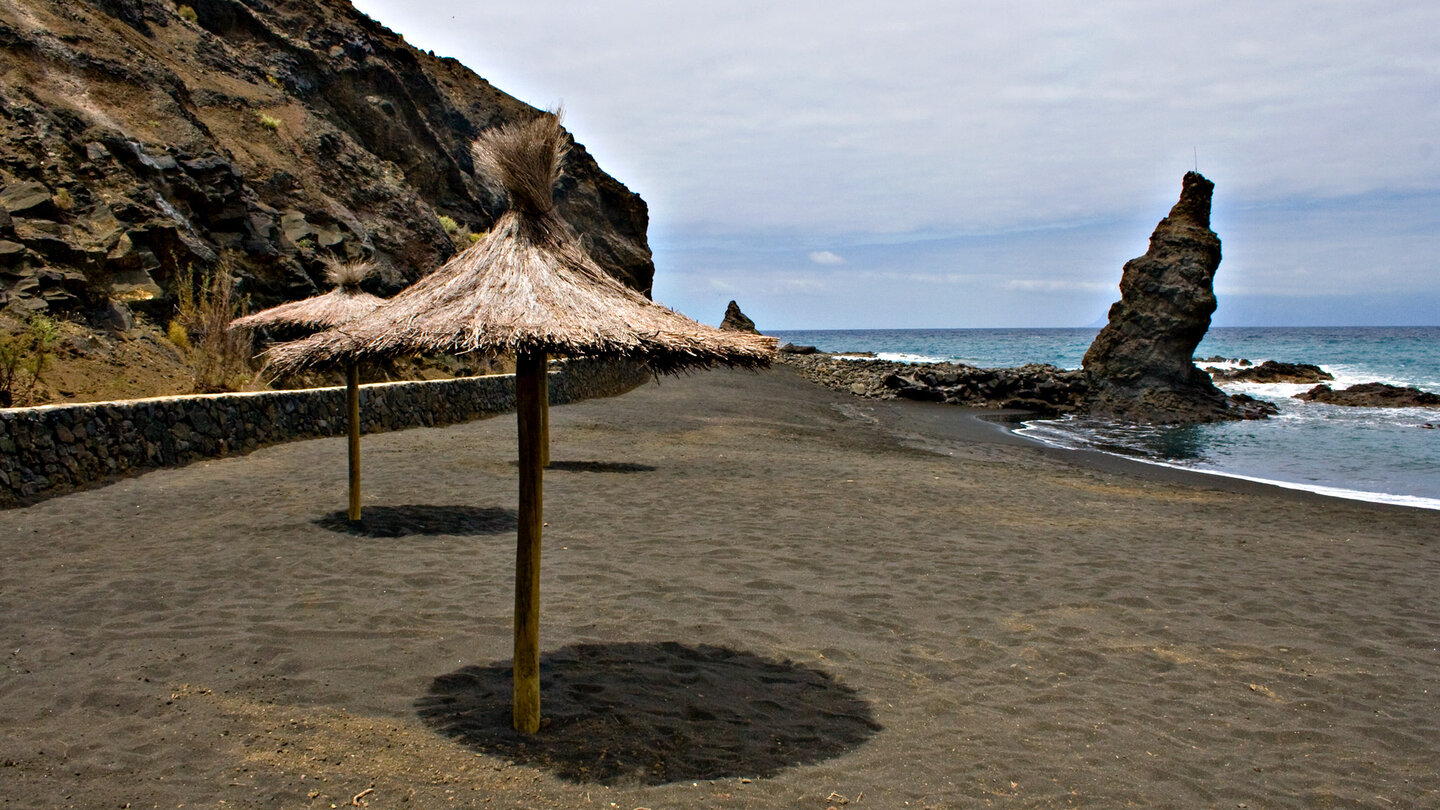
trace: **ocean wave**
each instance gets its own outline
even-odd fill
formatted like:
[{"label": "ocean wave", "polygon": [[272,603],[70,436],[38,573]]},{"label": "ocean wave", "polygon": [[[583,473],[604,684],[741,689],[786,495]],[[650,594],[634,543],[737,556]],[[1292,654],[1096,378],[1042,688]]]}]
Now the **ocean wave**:
[{"label": "ocean wave", "polygon": [[[1402,376],[1378,374],[1354,367],[1320,365],[1322,370],[1332,375],[1335,379],[1318,383],[1263,383],[1243,381],[1216,381],[1217,387],[1229,394],[1240,393],[1275,402],[1291,401],[1297,395],[1313,389],[1317,384],[1327,385],[1335,390],[1341,390],[1364,383],[1380,383],[1400,387],[1412,387],[1430,391],[1440,391],[1440,380],[1429,379],[1423,376]],[[1204,364],[1221,368],[1239,368],[1233,365]]]},{"label": "ocean wave", "polygon": [[877,352],[875,358],[893,362],[900,362],[912,364],[919,364],[953,362],[953,360],[936,356],[906,353],[902,352]]},{"label": "ocean wave", "polygon": [[1433,371],[1401,374],[1381,374],[1362,368],[1338,364],[1324,369],[1336,377],[1335,381],[1329,384],[1335,389],[1345,388],[1362,383],[1377,382],[1402,387],[1413,387],[1440,393],[1440,378],[1433,377]]},{"label": "ocean wave", "polygon": [[1228,394],[1238,393],[1273,401],[1291,399],[1296,395],[1312,389],[1316,383],[1297,384],[1293,383],[1264,383],[1240,381],[1236,382],[1217,382],[1217,387]]},{"label": "ocean wave", "polygon": [[1376,503],[1434,510],[1440,510],[1440,499],[1408,495],[1356,490],[1318,484],[1310,484],[1258,477],[1225,471],[1191,467],[1163,462],[1153,462],[1143,459],[1138,460],[1160,466],[1264,484],[1292,490],[1305,491],[1326,496]]},{"label": "ocean wave", "polygon": [[[1409,374],[1380,373],[1363,367],[1340,364],[1320,364],[1319,368],[1333,376],[1335,380],[1322,382],[1337,390],[1360,384],[1376,382],[1401,387],[1412,387],[1434,391],[1440,390],[1440,379],[1424,372]],[[1295,384],[1275,383],[1265,384],[1250,382],[1216,381],[1217,386],[1230,393],[1245,393],[1254,396],[1287,397],[1313,388],[1316,383]],[[1201,369],[1216,368],[1224,370],[1235,370],[1247,367],[1227,362],[1223,363],[1196,363]],[[1256,367],[1270,359],[1255,360]]]}]

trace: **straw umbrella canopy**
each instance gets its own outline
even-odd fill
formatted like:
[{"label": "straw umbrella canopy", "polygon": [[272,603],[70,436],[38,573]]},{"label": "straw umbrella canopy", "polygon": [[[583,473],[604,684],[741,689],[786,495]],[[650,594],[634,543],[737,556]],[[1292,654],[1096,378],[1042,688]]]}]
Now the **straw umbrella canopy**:
[{"label": "straw umbrella canopy", "polygon": [[527,354],[632,358],[660,372],[719,365],[751,368],[768,367],[774,352],[774,338],[716,330],[657,304],[605,272],[586,254],[573,230],[555,211],[550,193],[569,145],[556,116],[547,114],[525,123],[489,130],[476,140],[475,159],[506,190],[511,204],[487,236],[373,311],[337,329],[271,349],[271,363],[285,371],[332,365],[350,358],[430,353]]},{"label": "straw umbrella canopy", "polygon": [[659,372],[673,373],[687,368],[720,366],[767,368],[775,351],[775,339],[753,334],[718,331],[657,304],[610,276],[592,260],[554,207],[552,195],[569,142],[557,114],[543,114],[531,120],[489,130],[476,139],[476,163],[506,192],[510,205],[487,236],[371,313],[336,329],[271,349],[272,364],[287,370],[338,363],[352,358],[434,352],[495,354],[512,353],[517,357],[516,392],[520,469],[514,674],[514,726],[525,734],[539,728],[538,601],[543,474],[545,369],[547,355],[623,358],[638,361]]},{"label": "straw umbrella canopy", "polygon": [[336,286],[327,293],[302,300],[279,305],[233,320],[230,324],[230,329],[291,328],[318,331],[332,328],[346,323],[375,309],[386,300],[361,290],[360,284],[374,272],[375,266],[372,262],[341,263],[333,260],[327,264],[326,279]]},{"label": "straw umbrella canopy", "polygon": [[[383,303],[383,299],[360,289],[360,284],[374,272],[375,266],[372,262],[342,263],[332,260],[326,268],[326,279],[336,286],[330,292],[299,301],[289,302],[231,321],[229,329],[288,328],[315,331],[336,327],[370,312]],[[358,362],[346,362],[349,489],[348,518],[357,522],[361,517],[359,434],[359,385]]]}]

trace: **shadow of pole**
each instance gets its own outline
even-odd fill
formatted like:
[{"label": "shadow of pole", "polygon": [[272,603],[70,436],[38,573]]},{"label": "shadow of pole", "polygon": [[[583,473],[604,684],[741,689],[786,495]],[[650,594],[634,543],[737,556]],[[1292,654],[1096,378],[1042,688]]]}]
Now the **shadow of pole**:
[{"label": "shadow of pole", "polygon": [[726,648],[665,643],[576,644],[541,656],[544,723],[539,733],[528,737],[511,729],[511,674],[509,662],[470,667],[435,678],[428,695],[416,701],[417,713],[429,726],[478,750],[544,768],[574,783],[653,785],[685,780],[773,776],[783,768],[820,762],[856,748],[880,730],[867,703],[853,690],[822,671],[792,662],[781,662]]},{"label": "shadow of pole", "polygon": [[[656,467],[650,465],[628,462],[616,462],[573,460],[552,460],[546,468],[546,472],[567,472],[612,473],[625,474],[656,471]],[[517,463],[512,462],[512,467]]]},{"label": "shadow of pole", "polygon": [[398,537],[416,535],[458,535],[497,534],[515,531],[517,523],[516,510],[507,508],[434,505],[402,505],[398,506],[367,506],[359,522],[351,522],[345,510],[330,513],[313,521],[319,527],[332,531],[367,537]]}]

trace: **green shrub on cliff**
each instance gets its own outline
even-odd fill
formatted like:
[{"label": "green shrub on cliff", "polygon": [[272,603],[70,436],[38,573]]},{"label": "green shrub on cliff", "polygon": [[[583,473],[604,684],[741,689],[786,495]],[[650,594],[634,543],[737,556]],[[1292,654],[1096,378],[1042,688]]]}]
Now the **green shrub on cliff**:
[{"label": "green shrub on cliff", "polygon": [[46,366],[50,357],[50,351],[58,339],[58,327],[52,319],[37,315],[30,319],[24,331],[18,335],[0,334],[0,407],[11,407],[25,404],[41,381]]},{"label": "green shrub on cliff", "polygon": [[184,326],[178,319],[173,319],[168,323],[166,335],[168,340],[183,352],[189,351],[192,347],[189,335]]},{"label": "green shrub on cliff", "polygon": [[192,370],[193,390],[197,393],[212,393],[238,390],[250,381],[252,373],[249,363],[251,349],[249,335],[242,330],[230,330],[229,325],[243,310],[243,301],[236,294],[234,276],[230,260],[223,258],[217,267],[203,271],[197,279],[192,269],[187,267],[178,274],[176,281],[176,314],[168,329],[170,340],[180,348]]}]

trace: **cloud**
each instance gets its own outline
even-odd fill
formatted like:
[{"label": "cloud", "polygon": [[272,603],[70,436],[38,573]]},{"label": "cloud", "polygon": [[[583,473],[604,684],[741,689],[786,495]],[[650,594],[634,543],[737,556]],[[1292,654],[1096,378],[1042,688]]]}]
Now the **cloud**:
[{"label": "cloud", "polygon": [[573,132],[607,168],[650,200],[657,219],[736,232],[779,228],[821,233],[1004,229],[1131,209],[1175,184],[1198,150],[1202,170],[1221,183],[1221,192],[1261,200],[1283,195],[1345,195],[1383,188],[1433,187],[1440,179],[1435,132],[1440,131],[1440,105],[1433,104],[1440,6],[1426,0],[1370,6],[1336,1],[1297,5],[1217,0],[1201,13],[1178,6],[1112,0],[1068,6],[1033,0],[1002,4],[939,4],[923,0],[896,0],[878,22],[871,3],[849,0],[786,3],[666,4],[651,0],[590,4],[544,0],[504,10],[444,0],[409,9],[399,0],[361,0],[360,6],[424,46],[457,56],[492,82],[538,105],[565,99]]},{"label": "cloud", "polygon": [[[1425,220],[1425,197],[1440,192],[1440,104],[1434,103],[1440,67],[1440,5],[1430,0],[1361,4],[1343,0],[1219,0],[1164,3],[1118,0],[1057,4],[1047,0],[977,3],[892,0],[882,16],[863,0],[734,0],[724,3],[548,0],[499,6],[448,1],[357,0],[356,6],[420,47],[457,58],[499,88],[539,107],[565,101],[569,129],[606,170],[648,201],[653,231],[680,249],[706,238],[765,244],[787,257],[803,255],[829,275],[877,265],[857,245],[1126,223],[1125,247],[1088,264],[1061,247],[1047,266],[1011,264],[995,272],[1015,282],[968,290],[980,312],[1000,318],[999,303],[1026,296],[1100,295],[1081,275],[1114,277],[1178,196],[1181,174],[1195,166],[1216,182],[1216,215],[1227,258],[1221,277],[1247,275],[1242,286],[1277,290],[1351,286],[1359,256],[1345,245],[1376,246],[1364,266],[1395,267],[1418,290],[1437,250],[1433,213],[1419,231],[1385,239],[1391,212]],[[1283,213],[1359,198],[1380,201],[1362,229],[1317,231],[1300,220],[1267,222],[1263,235],[1242,214],[1267,209]],[[1284,280],[1277,273],[1292,243],[1306,249],[1313,278]],[[917,272],[944,272],[953,265],[914,267]],[[677,269],[660,265],[657,284]],[[1246,231],[1273,241],[1243,241]],[[987,257],[987,272],[1005,260]]]}]

